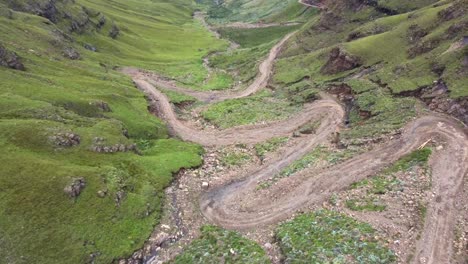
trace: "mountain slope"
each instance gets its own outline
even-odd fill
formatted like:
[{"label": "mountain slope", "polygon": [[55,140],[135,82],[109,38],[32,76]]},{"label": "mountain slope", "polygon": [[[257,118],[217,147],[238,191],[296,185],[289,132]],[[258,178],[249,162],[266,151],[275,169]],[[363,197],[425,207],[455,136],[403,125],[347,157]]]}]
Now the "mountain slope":
[{"label": "mountain slope", "polygon": [[225,47],[225,43],[217,40],[200,24],[192,19],[194,5],[189,1],[28,1],[2,0],[0,4],[0,60],[5,67],[0,67],[0,134],[1,142],[0,161],[3,165],[0,177],[0,263],[106,263],[129,254],[141,246],[159,218],[164,188],[170,183],[173,173],[184,167],[200,165],[202,149],[195,145],[170,139],[165,125],[149,113],[144,96],[135,89],[129,78],[114,70],[116,66],[136,66],[159,71],[171,76],[186,76],[193,83],[201,82],[207,71],[202,65],[202,57],[211,51]]}]

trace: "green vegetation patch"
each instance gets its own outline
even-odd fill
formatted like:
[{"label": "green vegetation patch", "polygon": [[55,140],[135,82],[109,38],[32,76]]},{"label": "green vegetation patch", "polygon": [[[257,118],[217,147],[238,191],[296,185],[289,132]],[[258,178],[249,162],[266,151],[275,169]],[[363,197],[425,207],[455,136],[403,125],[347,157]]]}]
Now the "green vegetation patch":
[{"label": "green vegetation patch", "polygon": [[264,91],[252,96],[239,99],[228,100],[218,103],[212,105],[202,113],[203,118],[221,128],[227,128],[240,125],[244,125],[283,119],[300,110],[300,106],[292,105],[286,101],[271,96],[271,92]]},{"label": "green vegetation patch", "polygon": [[293,26],[276,26],[261,28],[246,29],[240,28],[229,28],[231,27],[220,28],[218,31],[222,37],[230,40],[238,44],[244,48],[248,48],[271,42],[280,39],[288,33],[298,29],[301,25],[295,25]]},{"label": "green vegetation patch", "polygon": [[272,152],[276,150],[282,145],[286,143],[289,139],[288,137],[276,137],[278,138],[273,138],[267,141],[262,143],[258,143],[254,145],[255,151],[256,151],[256,155],[262,159],[263,159],[268,152]]},{"label": "green vegetation patch", "polygon": [[316,14],[316,10],[308,8],[299,3],[295,0],[272,0],[268,1],[264,0],[224,0],[220,1],[202,0],[198,0],[198,2],[206,4],[208,7],[208,20],[213,23],[217,23],[221,24],[238,21],[249,22],[277,22],[300,21],[304,20]]},{"label": "green vegetation patch", "polygon": [[344,215],[331,211],[322,210],[311,213],[301,215],[290,221],[284,223],[280,225],[276,232],[276,236],[287,263],[390,263],[394,263],[396,258],[393,252],[382,245],[381,241],[375,239],[376,232],[369,224],[363,223]]},{"label": "green vegetation patch", "polygon": [[382,211],[386,209],[386,205],[379,200],[379,195],[385,194],[401,185],[401,183],[395,175],[395,173],[407,171],[417,166],[427,169],[427,162],[432,152],[430,148],[424,148],[412,152],[402,157],[392,165],[386,168],[376,176],[354,183],[350,187],[351,189],[364,188],[367,190],[367,196],[363,198],[353,199],[346,200],[346,206],[352,210],[359,211]]},{"label": "green vegetation patch", "polygon": [[239,233],[222,229],[214,226],[205,226],[201,228],[201,237],[195,240],[186,248],[182,254],[177,256],[171,263],[179,264],[194,263],[210,263],[214,264],[223,263],[237,263],[241,264],[245,263],[258,264],[266,264],[271,262],[261,247],[254,242],[242,237]]},{"label": "green vegetation patch", "polygon": [[230,152],[223,154],[220,158],[221,163],[226,166],[230,167],[235,166],[239,166],[247,162],[252,159],[251,158],[249,154],[244,152],[234,151],[236,152]]},{"label": "green vegetation patch", "polygon": [[294,174],[300,171],[313,166],[320,161],[324,161],[328,164],[336,164],[352,157],[361,151],[358,149],[348,149],[341,151],[337,151],[328,149],[322,146],[318,146],[312,151],[301,158],[295,161],[270,178],[264,181],[259,183],[257,189],[264,189],[269,187],[280,180],[289,177]]},{"label": "green vegetation patch", "polygon": [[351,129],[347,130],[342,133],[342,137],[346,139],[351,139],[380,135],[391,132],[404,126],[410,119],[416,115],[415,106],[417,102],[415,98],[394,97],[388,90],[366,80],[361,80],[348,83],[357,94],[355,104],[356,107],[350,112],[349,119]]}]

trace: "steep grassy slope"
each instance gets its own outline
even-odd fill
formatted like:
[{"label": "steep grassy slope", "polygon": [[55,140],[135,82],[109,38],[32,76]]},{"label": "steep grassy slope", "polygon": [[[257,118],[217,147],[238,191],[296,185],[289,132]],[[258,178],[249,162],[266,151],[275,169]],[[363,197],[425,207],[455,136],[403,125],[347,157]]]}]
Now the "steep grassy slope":
[{"label": "steep grassy slope", "polygon": [[315,12],[298,3],[297,0],[223,0],[219,1],[209,0],[199,0],[198,2],[209,5],[208,14],[208,18],[211,23],[223,23],[240,21],[245,22],[277,22],[300,21],[304,21]]},{"label": "steep grassy slope", "polygon": [[[50,11],[49,1],[0,1],[0,44],[18,55],[26,71],[0,67],[0,161],[2,168],[0,175],[0,263],[106,263],[129,254],[143,244],[159,217],[164,187],[170,183],[173,173],[181,168],[200,165],[202,149],[198,146],[169,139],[164,124],[148,113],[145,99],[128,78],[113,70],[115,66],[136,66],[159,71],[171,76],[187,79],[194,83],[200,82],[206,74],[201,62],[206,53],[225,47],[225,43],[217,40],[200,24],[192,19],[193,5],[190,1],[119,1],[82,0],[56,2],[55,20]],[[101,18],[105,17],[104,25],[99,26]]]},{"label": "steep grassy slope", "polygon": [[[467,31],[468,20],[465,15],[467,6],[466,1],[442,1],[434,4],[435,1],[417,1],[407,5],[394,1],[379,1],[379,5],[365,5],[363,1],[331,1],[326,1],[329,7],[328,11],[311,20],[289,44],[276,65],[274,77],[275,86],[279,89],[305,79],[314,87],[325,89],[343,85],[350,89],[357,101],[358,107],[369,108],[361,104],[367,99],[366,106],[385,104],[406,105],[406,109],[413,108],[395,96],[402,95],[414,95],[419,97],[434,109],[449,113],[467,122],[467,117],[461,109],[466,108],[468,92],[467,79],[468,68],[466,63],[467,49],[464,37]],[[379,110],[361,109],[371,112],[355,115],[355,126],[361,122],[370,123],[389,119],[377,116],[387,113],[391,116],[406,117],[392,110],[402,109],[385,106]],[[390,11],[389,6],[399,6]],[[375,94],[369,97],[369,92]]]}]

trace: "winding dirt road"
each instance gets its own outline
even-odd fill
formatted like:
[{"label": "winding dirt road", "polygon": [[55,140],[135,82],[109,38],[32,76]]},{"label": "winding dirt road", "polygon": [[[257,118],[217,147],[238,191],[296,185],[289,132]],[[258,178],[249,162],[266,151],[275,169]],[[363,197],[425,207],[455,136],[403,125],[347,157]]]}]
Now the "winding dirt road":
[{"label": "winding dirt road", "polygon": [[[331,133],[340,129],[344,115],[344,111],[340,104],[328,98],[306,105],[301,113],[289,119],[262,125],[242,126],[225,130],[201,131],[178,119],[168,98],[155,87],[167,89],[192,96],[203,102],[211,103],[230,99],[246,97],[266,87],[271,74],[274,61],[286,41],[291,37],[293,33],[288,35],[272,48],[269,55],[260,65],[258,74],[253,83],[245,90],[228,92],[207,92],[188,90],[177,86],[174,82],[161,78],[157,75],[130,68],[122,70],[132,77],[136,86],[156,102],[159,116],[166,121],[170,129],[184,140],[195,142],[205,146],[215,146],[245,143],[250,144],[264,141],[273,137],[290,135],[303,125],[314,120],[320,120],[320,126],[314,135],[304,136],[302,142],[287,150],[283,157],[269,162],[256,170],[245,175],[240,175],[239,180],[218,188],[209,190],[200,197],[200,205],[203,215],[210,221],[226,228],[242,230],[251,229],[261,225],[276,223],[311,204],[320,204],[336,192],[343,190],[353,183],[375,174],[402,156],[411,152],[430,138],[438,138],[445,142],[445,148],[432,157],[430,163],[432,170],[432,190],[436,197],[429,204],[426,219],[421,238],[417,244],[415,263],[450,263],[455,225],[456,210],[454,204],[457,193],[461,190],[464,178],[468,170],[468,139],[461,124],[447,116],[436,114],[427,115],[410,122],[404,129],[401,137],[367,153],[362,154],[326,170],[318,171],[306,169],[299,173],[303,182],[290,192],[282,195],[277,200],[269,200],[253,195],[259,181],[266,179],[328,140]],[[247,206],[239,207],[245,199],[250,199]]]}]

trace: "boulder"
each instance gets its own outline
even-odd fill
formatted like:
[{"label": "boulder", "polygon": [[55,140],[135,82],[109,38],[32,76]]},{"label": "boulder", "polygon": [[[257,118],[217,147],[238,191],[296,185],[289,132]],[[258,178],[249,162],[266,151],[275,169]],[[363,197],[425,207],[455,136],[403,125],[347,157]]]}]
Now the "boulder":
[{"label": "boulder", "polygon": [[73,48],[71,47],[67,47],[69,48],[65,48],[63,52],[63,56],[72,60],[77,60],[81,58],[80,53]]},{"label": "boulder", "polygon": [[15,52],[8,51],[4,46],[0,44],[0,66],[2,66],[17,70],[25,71],[25,67],[20,58]]},{"label": "boulder", "polygon": [[85,179],[82,177],[78,178],[73,178],[72,182],[64,188],[64,192],[71,198],[75,198],[79,196],[83,189],[85,188],[86,184]]},{"label": "boulder", "polygon": [[114,39],[115,39],[119,36],[120,32],[120,30],[116,24],[113,24],[110,31],[109,32],[109,36]]},{"label": "boulder", "polygon": [[97,52],[97,48],[90,44],[86,43],[85,45],[84,43],[84,48],[93,52]]}]

